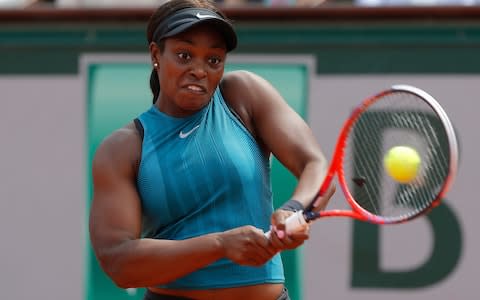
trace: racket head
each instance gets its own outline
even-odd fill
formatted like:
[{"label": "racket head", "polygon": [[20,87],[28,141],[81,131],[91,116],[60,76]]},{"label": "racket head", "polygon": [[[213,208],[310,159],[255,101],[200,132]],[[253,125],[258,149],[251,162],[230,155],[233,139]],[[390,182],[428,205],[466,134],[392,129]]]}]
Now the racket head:
[{"label": "racket head", "polygon": [[[345,123],[337,142],[334,157],[329,171],[320,193],[329,185],[336,171],[339,183],[353,211],[334,210],[321,212],[318,216],[346,216],[378,224],[392,224],[405,222],[425,213],[438,204],[451,185],[457,170],[458,160],[458,144],[453,127],[446,113],[437,101],[425,91],[409,85],[396,85],[366,100],[354,110],[350,117]],[[384,169],[383,158],[390,148],[401,145],[415,149],[420,156],[421,162],[417,175],[414,180],[405,183],[401,183],[391,178]]]}]

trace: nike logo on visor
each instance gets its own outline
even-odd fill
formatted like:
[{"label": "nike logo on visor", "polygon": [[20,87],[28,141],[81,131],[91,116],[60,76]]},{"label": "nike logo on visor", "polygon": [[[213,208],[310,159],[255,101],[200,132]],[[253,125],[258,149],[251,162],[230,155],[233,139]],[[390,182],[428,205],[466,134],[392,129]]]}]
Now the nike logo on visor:
[{"label": "nike logo on visor", "polygon": [[207,15],[203,15],[199,13],[197,13],[196,16],[198,19],[213,18],[215,18],[215,16],[206,14]]},{"label": "nike logo on visor", "polygon": [[179,136],[181,139],[184,139],[194,132],[195,130],[199,128],[200,125],[198,125],[194,127],[190,130],[184,133],[183,131],[180,131]]}]

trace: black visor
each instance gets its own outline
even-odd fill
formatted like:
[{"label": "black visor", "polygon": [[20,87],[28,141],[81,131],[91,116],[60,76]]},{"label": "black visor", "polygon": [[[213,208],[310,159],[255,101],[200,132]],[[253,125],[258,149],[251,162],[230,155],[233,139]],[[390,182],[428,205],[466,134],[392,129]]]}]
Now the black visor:
[{"label": "black visor", "polygon": [[208,9],[198,8],[187,8],[176,11],[162,22],[159,25],[155,31],[152,39],[157,42],[165,38],[173,36],[183,32],[191,28],[195,25],[209,23],[222,34],[225,40],[227,51],[228,52],[236,48],[237,42],[237,37],[232,25],[220,15]]}]

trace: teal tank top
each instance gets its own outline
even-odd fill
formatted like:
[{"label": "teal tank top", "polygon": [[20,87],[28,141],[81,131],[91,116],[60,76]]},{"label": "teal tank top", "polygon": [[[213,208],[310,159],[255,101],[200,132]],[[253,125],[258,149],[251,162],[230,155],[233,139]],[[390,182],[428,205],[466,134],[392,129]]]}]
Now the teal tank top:
[{"label": "teal tank top", "polygon": [[[137,185],[141,200],[143,215],[142,237],[175,240],[181,240],[215,232],[220,232],[245,225],[252,225],[265,231],[269,229],[271,214],[273,210],[270,177],[270,159],[264,155],[251,134],[231,111],[217,88],[209,104],[193,115],[181,119],[164,114],[153,105],[150,109],[139,116],[144,132],[141,159],[138,172]],[[265,283],[284,283],[284,277],[281,256],[277,254],[263,266],[257,267],[241,266],[225,258],[217,261],[188,275],[159,287],[174,289],[203,289],[232,287]],[[157,270],[162,273],[169,270]]]}]

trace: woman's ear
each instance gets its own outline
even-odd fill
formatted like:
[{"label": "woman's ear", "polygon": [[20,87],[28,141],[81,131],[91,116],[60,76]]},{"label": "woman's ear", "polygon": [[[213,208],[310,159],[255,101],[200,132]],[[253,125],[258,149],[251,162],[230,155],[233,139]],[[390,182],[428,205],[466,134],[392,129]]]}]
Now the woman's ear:
[{"label": "woman's ear", "polygon": [[150,54],[153,67],[156,68],[158,67],[158,58],[160,55],[160,49],[156,43],[155,42],[151,42],[149,46]]}]

